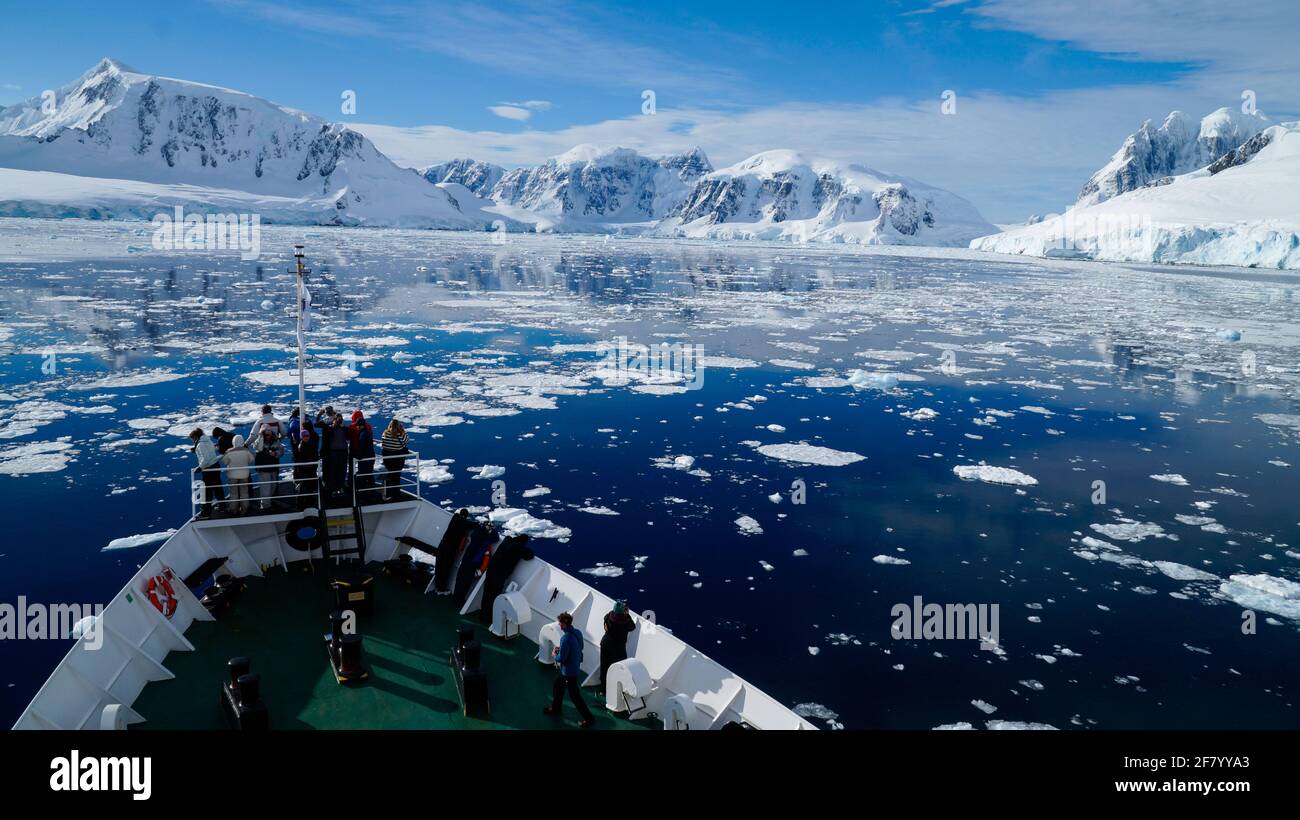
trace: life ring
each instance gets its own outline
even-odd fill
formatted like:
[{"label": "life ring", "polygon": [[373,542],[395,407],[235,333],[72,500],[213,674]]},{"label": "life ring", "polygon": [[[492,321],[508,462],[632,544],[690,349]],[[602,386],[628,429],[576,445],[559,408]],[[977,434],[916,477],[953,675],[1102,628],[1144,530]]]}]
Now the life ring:
[{"label": "life ring", "polygon": [[284,535],[286,543],[292,548],[299,551],[307,552],[320,547],[323,540],[324,527],[319,516],[310,515],[305,516],[288,524]]},{"label": "life ring", "polygon": [[145,593],[152,605],[167,618],[171,618],[177,609],[178,601],[171,582],[175,579],[171,569],[164,566],[162,573],[151,577],[146,586]]}]

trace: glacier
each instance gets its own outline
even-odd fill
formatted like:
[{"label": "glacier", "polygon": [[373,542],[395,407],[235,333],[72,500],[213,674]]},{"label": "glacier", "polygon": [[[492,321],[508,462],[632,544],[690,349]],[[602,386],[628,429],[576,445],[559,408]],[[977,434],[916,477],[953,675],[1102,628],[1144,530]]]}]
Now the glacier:
[{"label": "glacier", "polygon": [[[1125,146],[1084,188],[1079,201],[1060,215],[973,240],[970,248],[1000,253],[1107,261],[1217,265],[1300,270],[1300,123],[1265,124],[1259,117],[1233,116],[1223,109],[1204,119],[1197,134],[1191,137],[1185,118],[1171,114],[1159,131],[1126,141]],[[1134,145],[1156,146],[1159,150],[1142,153]]]}]

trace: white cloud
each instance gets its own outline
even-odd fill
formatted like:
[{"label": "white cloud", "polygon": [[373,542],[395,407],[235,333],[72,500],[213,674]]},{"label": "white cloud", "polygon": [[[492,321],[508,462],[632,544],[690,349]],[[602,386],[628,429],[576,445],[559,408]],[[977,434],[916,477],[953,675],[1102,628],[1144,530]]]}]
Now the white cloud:
[{"label": "white cloud", "polygon": [[522,102],[503,102],[493,106],[489,106],[488,110],[496,116],[515,121],[528,121],[534,112],[549,110],[553,104],[544,100],[529,100]]},{"label": "white cloud", "polygon": [[501,105],[489,106],[488,110],[495,115],[503,118],[518,121],[526,121],[531,117],[533,112],[525,108],[505,104]]}]

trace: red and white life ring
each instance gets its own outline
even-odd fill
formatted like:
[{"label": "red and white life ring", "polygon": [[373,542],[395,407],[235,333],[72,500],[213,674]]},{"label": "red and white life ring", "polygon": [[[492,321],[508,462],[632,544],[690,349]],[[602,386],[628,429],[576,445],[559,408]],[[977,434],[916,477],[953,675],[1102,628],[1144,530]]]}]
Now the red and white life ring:
[{"label": "red and white life ring", "polygon": [[172,584],[175,576],[170,568],[164,566],[162,573],[151,577],[146,586],[145,593],[152,605],[167,618],[171,618],[179,605]]}]

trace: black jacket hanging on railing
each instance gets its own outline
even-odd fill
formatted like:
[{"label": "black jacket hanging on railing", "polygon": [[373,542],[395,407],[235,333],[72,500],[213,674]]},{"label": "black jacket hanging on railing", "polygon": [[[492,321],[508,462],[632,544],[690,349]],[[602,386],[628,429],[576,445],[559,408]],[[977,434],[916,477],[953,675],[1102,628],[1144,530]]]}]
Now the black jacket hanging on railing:
[{"label": "black jacket hanging on railing", "polygon": [[462,556],[453,593],[453,600],[457,606],[463,606],[471,591],[484,562],[498,538],[496,531],[489,525],[480,528],[471,533],[468,543]]},{"label": "black jacket hanging on railing", "polygon": [[434,581],[434,589],[438,592],[448,592],[453,565],[467,535],[474,523],[468,516],[468,512],[462,509],[452,517],[437,548]]},{"label": "black jacket hanging on railing", "polygon": [[483,623],[492,623],[492,608],[495,600],[504,588],[507,580],[521,560],[531,560],[536,555],[528,545],[529,535],[519,534],[505,538],[497,548],[493,551],[486,575],[482,605],[479,612],[479,620]]}]

